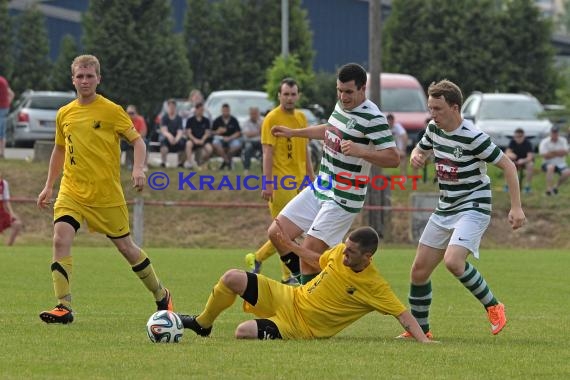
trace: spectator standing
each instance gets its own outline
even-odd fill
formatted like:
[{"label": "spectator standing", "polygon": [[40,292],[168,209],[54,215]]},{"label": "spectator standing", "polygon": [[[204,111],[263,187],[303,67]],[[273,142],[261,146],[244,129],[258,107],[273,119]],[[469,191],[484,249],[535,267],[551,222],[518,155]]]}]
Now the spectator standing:
[{"label": "spectator standing", "polygon": [[251,166],[251,159],[256,156],[260,157],[262,156],[261,133],[261,127],[264,119],[260,114],[259,107],[249,107],[249,118],[241,125],[244,146],[243,153],[243,166],[245,171],[248,172]]},{"label": "spectator standing", "polygon": [[12,101],[14,97],[14,93],[10,87],[8,82],[6,78],[0,75],[0,158],[4,158],[5,142],[5,128],[6,122],[5,120],[9,110]]},{"label": "spectator standing", "polygon": [[214,150],[217,155],[221,157],[223,161],[220,167],[220,171],[225,168],[232,170],[232,158],[238,154],[242,148],[241,129],[238,121],[235,117],[231,115],[231,110],[229,104],[224,103],[221,108],[221,115],[214,120],[212,128],[214,133],[213,144]]},{"label": "spectator standing", "polygon": [[[529,194],[531,192],[531,188],[534,166],[534,154],[532,145],[526,137],[523,128],[517,128],[514,132],[513,138],[510,141],[505,153],[513,162],[519,172],[525,173],[526,177],[525,181],[526,183],[523,190],[525,194]],[[508,186],[505,184],[505,191],[508,192]]]},{"label": "spectator standing", "polygon": [[0,233],[7,229],[12,228],[8,239],[6,245],[10,246],[14,244],[16,238],[22,230],[23,225],[20,219],[13,210],[10,201],[10,194],[8,181],[4,178],[0,172]]},{"label": "spectator standing", "polygon": [[[291,176],[298,185],[307,177],[312,181],[314,177],[313,167],[311,163],[307,139],[297,137],[287,138],[272,136],[271,129],[278,125],[294,129],[302,129],[307,128],[307,120],[305,114],[295,108],[301,94],[297,82],[291,78],[286,78],[281,81],[278,93],[279,105],[268,113],[263,122],[261,133],[261,139],[263,146],[263,176],[267,179],[277,178],[278,182],[287,176]],[[268,204],[271,216],[274,220],[281,211],[298,193],[298,187],[287,189],[268,182],[262,190],[262,197]],[[254,253],[248,253],[244,259],[250,272],[260,273],[262,263],[276,252],[275,247],[269,239]],[[282,283],[293,285],[298,284],[298,280],[291,276],[291,272],[281,260]]]},{"label": "spectator standing", "polygon": [[[568,154],[568,144],[566,138],[559,135],[559,127],[555,125],[551,129],[550,136],[545,138],[540,142],[539,149],[539,153],[543,158],[542,170],[546,173],[546,195],[549,196],[558,194],[558,189],[561,184],[565,182],[570,175],[570,168],[568,168],[566,161],[566,157]],[[554,173],[559,174],[559,178],[555,186],[554,184]]]},{"label": "spectator standing", "polygon": [[[187,120],[185,132],[187,137],[186,148],[186,160],[184,167],[188,169],[192,168],[196,165],[201,166],[207,163],[213,151],[212,140],[212,133],[210,125],[210,120],[204,116],[204,103],[197,103],[194,111],[194,115]],[[194,161],[193,155],[196,156]]]},{"label": "spectator standing", "polygon": [[387,121],[393,135],[400,157],[400,174],[403,176],[407,176],[408,159],[407,156],[408,136],[406,131],[404,127],[399,122],[395,121],[395,118],[393,114],[387,114]]},{"label": "spectator standing", "polygon": [[184,154],[186,145],[186,141],[184,137],[184,133],[182,119],[177,113],[177,105],[175,99],[169,99],[167,102],[167,113],[162,116],[160,128],[161,134],[161,144],[160,148],[161,158],[161,167],[166,167],[168,153],[176,153],[178,160],[178,167],[183,167],[183,162],[180,156]]}]

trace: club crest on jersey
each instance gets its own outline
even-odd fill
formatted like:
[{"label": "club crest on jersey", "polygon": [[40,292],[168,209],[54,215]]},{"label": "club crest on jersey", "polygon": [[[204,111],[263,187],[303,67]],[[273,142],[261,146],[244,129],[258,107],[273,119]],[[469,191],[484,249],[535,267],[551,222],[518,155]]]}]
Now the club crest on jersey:
[{"label": "club crest on jersey", "polygon": [[459,146],[456,146],[453,151],[454,157],[458,159],[462,157],[463,155],[463,148]]},{"label": "club crest on jersey", "polygon": [[101,122],[99,121],[94,121],[93,124],[93,128],[96,129],[100,128],[101,124]]},{"label": "club crest on jersey", "polygon": [[346,288],[346,292],[350,295],[353,295],[355,293],[356,289],[355,287],[349,286]]},{"label": "club crest on jersey", "polygon": [[348,129],[351,129],[355,127],[357,123],[356,120],[351,118],[351,120],[350,118],[346,124],[346,128]]}]

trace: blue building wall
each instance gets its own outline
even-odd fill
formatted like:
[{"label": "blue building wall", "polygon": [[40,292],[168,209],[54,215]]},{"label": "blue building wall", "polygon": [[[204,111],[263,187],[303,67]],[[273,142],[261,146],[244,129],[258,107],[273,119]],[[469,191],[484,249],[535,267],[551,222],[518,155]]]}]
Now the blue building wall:
[{"label": "blue building wall", "polygon": [[[368,58],[368,1],[364,0],[302,0],[302,6],[307,10],[310,26],[313,32],[313,46],[315,50],[314,69],[319,70],[333,72],[341,65],[348,62],[356,62],[367,66]],[[81,41],[82,31],[80,22],[72,22],[52,17],[46,15],[46,23],[50,45],[50,59],[55,60],[59,53],[60,42],[66,34],[72,35],[80,45]],[[54,0],[41,2],[43,4],[84,13],[88,8],[89,0]],[[175,32],[182,32],[186,8],[186,0],[171,0],[172,14]],[[382,5],[382,17],[385,21],[390,12],[390,5]],[[21,12],[13,8],[9,10],[11,15],[15,16]],[[562,46],[568,47],[568,41],[563,41]],[[563,50],[557,45],[558,51]],[[13,0],[14,4],[18,0]]]}]

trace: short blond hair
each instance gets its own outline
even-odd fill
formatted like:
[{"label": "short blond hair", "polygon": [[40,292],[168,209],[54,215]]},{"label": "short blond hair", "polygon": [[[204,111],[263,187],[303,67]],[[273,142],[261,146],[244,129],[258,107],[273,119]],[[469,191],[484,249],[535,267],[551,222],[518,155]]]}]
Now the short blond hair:
[{"label": "short blond hair", "polygon": [[97,76],[99,77],[100,75],[100,64],[98,58],[92,55],[81,55],[76,57],[73,61],[71,65],[71,72],[73,77],[76,66],[77,67],[94,67],[96,71]]}]

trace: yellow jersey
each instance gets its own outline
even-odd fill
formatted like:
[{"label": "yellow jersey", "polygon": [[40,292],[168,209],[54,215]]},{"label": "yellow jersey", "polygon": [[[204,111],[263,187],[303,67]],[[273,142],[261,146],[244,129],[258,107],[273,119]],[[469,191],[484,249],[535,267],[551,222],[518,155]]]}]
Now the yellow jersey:
[{"label": "yellow jersey", "polygon": [[295,176],[297,180],[302,180],[306,174],[307,176],[306,167],[307,155],[306,157],[308,139],[297,137],[290,138],[276,137],[271,134],[271,130],[273,126],[280,125],[294,129],[307,128],[307,121],[305,115],[300,110],[294,110],[294,113],[287,113],[279,106],[270,111],[265,117],[261,129],[261,143],[273,146],[273,170],[272,175],[277,176],[279,182],[285,175],[290,175]]},{"label": "yellow jersey", "polygon": [[118,105],[98,94],[96,98],[91,104],[81,105],[77,99],[59,109],[56,118],[56,129],[55,144],[65,147],[65,160],[59,194],[65,195],[70,197],[79,203],[92,207],[111,207],[125,204],[120,178],[120,138],[124,137],[127,141],[131,142],[140,137],[127,113]]},{"label": "yellow jersey", "polygon": [[404,312],[406,308],[393,292],[389,284],[380,274],[374,265],[370,265],[358,274],[343,264],[343,252],[346,245],[342,243],[324,252],[320,259],[321,273],[308,283],[295,289],[295,303],[296,312],[304,323],[307,330],[316,338],[329,337],[336,334],[369,312],[376,311],[385,314],[397,316]]}]

